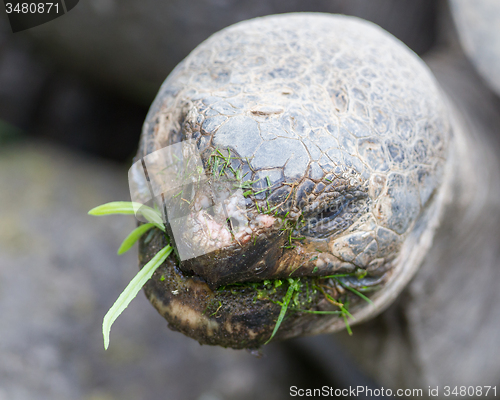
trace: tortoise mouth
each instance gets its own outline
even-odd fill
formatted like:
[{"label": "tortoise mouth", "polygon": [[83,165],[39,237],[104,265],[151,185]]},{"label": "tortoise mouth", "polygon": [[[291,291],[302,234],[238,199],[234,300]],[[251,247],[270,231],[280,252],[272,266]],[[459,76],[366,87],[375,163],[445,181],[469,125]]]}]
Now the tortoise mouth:
[{"label": "tortoise mouth", "polygon": [[[263,280],[259,282],[238,282],[220,286],[209,285],[206,280],[194,274],[188,274],[179,268],[179,263],[172,253],[168,259],[156,270],[152,277],[144,286],[146,296],[159,313],[167,320],[171,329],[182,333],[204,344],[241,349],[245,348],[256,349],[268,342],[271,337],[276,340],[315,334],[330,326],[329,330],[340,330],[346,327],[346,317],[351,314],[346,310],[349,304],[357,308],[364,300],[349,290],[340,281],[327,277],[302,276],[298,278]],[[167,239],[162,232],[156,230],[147,244],[140,240],[139,261],[141,268],[162,248],[167,244]],[[283,310],[283,305],[293,283],[297,287],[288,300],[289,304],[285,309],[286,315],[274,337],[273,332]],[[384,283],[385,277],[380,277],[377,282],[372,282],[373,288]]]},{"label": "tortoise mouth", "polygon": [[[256,292],[247,287],[241,286],[221,287],[217,288],[210,286],[200,277],[184,273],[178,266],[178,262],[172,254],[155,272],[144,288],[147,298],[157,310],[168,322],[171,329],[182,333],[197,340],[202,344],[218,345],[223,347],[240,348],[258,348],[272,335],[273,323],[279,315],[280,307],[272,302],[281,300],[284,294],[283,290],[277,290],[269,297],[270,301],[262,301],[255,298]],[[140,253],[139,257],[140,267],[144,266],[161,247],[167,244],[165,236],[159,232],[155,233],[149,244],[140,243]]]},{"label": "tortoise mouth", "polygon": [[185,274],[189,276],[195,275],[201,278],[214,290],[224,285],[244,282],[248,281],[269,279],[277,274],[280,263],[279,261],[283,255],[283,249],[285,242],[285,238],[276,234],[270,235],[266,235],[262,234],[252,242],[247,243],[240,246],[238,245],[229,246],[197,257],[182,261],[179,265],[179,269]]}]

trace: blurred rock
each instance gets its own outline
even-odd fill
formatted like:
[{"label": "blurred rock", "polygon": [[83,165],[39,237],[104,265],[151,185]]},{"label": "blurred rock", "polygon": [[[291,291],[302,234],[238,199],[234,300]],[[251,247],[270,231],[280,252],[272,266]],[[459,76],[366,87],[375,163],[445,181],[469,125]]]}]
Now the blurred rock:
[{"label": "blurred rock", "polygon": [[86,82],[73,74],[59,72],[51,76],[44,88],[43,96],[39,103],[36,113],[33,117],[31,133],[39,137],[49,138],[77,150],[114,160],[130,162],[136,151],[141,129],[147,109],[127,100],[114,95]]},{"label": "blurred rock", "polygon": [[6,16],[0,19],[0,118],[5,120],[21,129],[28,129],[38,106],[45,81],[50,73],[50,67],[48,63],[40,60],[33,56],[34,48],[29,39],[11,33]]},{"label": "blurred rock", "polygon": [[6,22],[0,19],[0,143],[19,133],[15,128],[32,135],[57,141],[78,150],[119,161],[129,161],[135,154],[142,124],[148,109],[122,98],[100,86],[61,68],[42,54],[37,53],[29,39],[10,32]]},{"label": "blurred rock", "polygon": [[482,77],[490,87],[493,90],[500,96],[500,2],[497,0],[478,0],[474,1],[462,0],[450,0],[450,6],[457,29],[461,44],[466,54],[477,69]]},{"label": "blurred rock", "polygon": [[306,2],[298,0],[259,0],[248,2],[233,0],[167,0],[144,0],[139,2],[130,0],[90,0],[79,4],[63,17],[21,33],[36,40],[44,51],[50,53],[58,62],[95,79],[129,94],[133,99],[149,105],[161,84],[171,70],[196,46],[214,32],[242,20],[264,15],[288,12],[308,11],[338,13],[353,15],[375,22],[399,38],[418,53],[423,53],[431,47],[435,40],[436,0],[415,0],[403,2],[399,0],[314,0]]}]

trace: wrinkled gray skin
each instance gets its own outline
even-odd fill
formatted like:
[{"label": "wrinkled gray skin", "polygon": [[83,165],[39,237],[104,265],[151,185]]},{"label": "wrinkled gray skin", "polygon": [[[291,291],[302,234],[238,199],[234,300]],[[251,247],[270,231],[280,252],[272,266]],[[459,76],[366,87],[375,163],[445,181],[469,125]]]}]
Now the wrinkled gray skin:
[{"label": "wrinkled gray skin", "polygon": [[[279,237],[279,218],[258,213],[267,204],[264,196],[253,196],[248,203],[251,233],[241,236],[237,246],[228,244],[228,251],[234,263],[223,267],[240,271],[238,263],[243,263],[247,274],[228,282],[257,281],[266,278],[296,276],[320,276],[366,270],[366,278],[346,281],[351,287],[372,286],[377,289],[371,297],[374,303],[354,302],[350,310],[358,322],[376,315],[393,301],[413,275],[430,245],[451,184],[451,172],[456,151],[454,119],[446,99],[424,63],[402,44],[377,26],[355,18],[317,14],[290,14],[250,20],[230,27],[214,35],[197,48],[175,69],[162,86],[145,122],[139,153],[142,156],[182,140],[194,138],[205,161],[215,148],[228,149],[243,159],[243,170],[250,171],[245,180],[268,176],[273,189],[269,197],[270,205],[287,203],[281,214],[293,223],[303,214],[306,228],[297,232],[307,239],[292,249],[282,249],[276,241],[277,254],[264,262],[267,275],[262,276],[260,264],[245,264],[244,255],[251,251],[267,250],[263,244]],[[230,319],[223,325],[215,317],[209,318],[191,304],[189,314],[185,308],[187,300],[170,295],[163,299],[149,292],[149,298],[174,327],[206,343],[228,345],[225,339],[239,329],[240,324]],[[285,331],[280,338],[337,331],[345,326],[342,318],[337,316],[315,316],[301,323],[300,329]],[[214,288],[221,284],[210,275],[224,259],[215,257],[201,265],[191,265],[185,272],[194,272]],[[186,231],[185,240],[202,247],[211,240],[198,230]],[[342,211],[322,217],[321,212],[332,204]],[[197,219],[196,197],[192,202],[192,220]],[[259,238],[255,250],[251,237]],[[192,330],[203,330],[200,336]]]},{"label": "wrinkled gray skin", "polygon": [[500,279],[500,247],[498,243],[500,235],[500,169],[498,161],[500,132],[500,101],[485,85],[462,54],[454,52],[437,52],[427,61],[441,84],[457,107],[463,129],[463,140],[455,166],[453,187],[445,213],[433,243],[416,275],[393,306],[374,320],[355,328],[353,337],[337,336],[366,370],[384,384],[393,387],[423,387],[440,385],[440,394],[443,385],[500,385],[500,363],[498,359],[500,341],[500,320],[498,283]]},{"label": "wrinkled gray skin", "polygon": [[500,2],[496,0],[478,0],[474,1],[464,0],[450,0],[450,6],[458,32],[461,44],[466,54],[490,87],[500,96]]}]

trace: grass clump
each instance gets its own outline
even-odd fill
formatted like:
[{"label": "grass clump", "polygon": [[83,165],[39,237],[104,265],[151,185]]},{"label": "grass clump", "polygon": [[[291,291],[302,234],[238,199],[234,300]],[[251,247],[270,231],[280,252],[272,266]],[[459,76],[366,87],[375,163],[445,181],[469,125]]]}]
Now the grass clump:
[{"label": "grass clump", "polygon": [[[217,290],[229,290],[235,295],[239,289],[253,289],[256,293],[254,300],[267,300],[271,301],[279,306],[280,310],[275,326],[271,335],[264,344],[268,344],[275,336],[283,322],[290,313],[304,313],[320,315],[339,315],[343,320],[348,334],[352,336],[352,331],[349,323],[349,319],[354,320],[355,319],[349,311],[349,300],[347,295],[341,296],[335,299],[327,290],[334,288],[326,282],[330,280],[340,285],[368,303],[373,304],[371,300],[359,291],[351,287],[342,281],[342,278],[356,276],[359,278],[359,273],[349,273],[332,275],[322,277],[306,278],[272,279],[257,283],[253,282],[235,283],[222,286]],[[318,293],[330,303],[338,308],[338,310],[311,310],[307,308],[311,306]],[[280,301],[270,300],[271,295],[276,292],[276,288],[287,283],[288,285],[286,292]]]},{"label": "grass clump", "polygon": [[272,340],[279,328],[285,316],[291,300],[293,296],[294,292],[298,290],[300,279],[289,279],[289,286],[285,295],[281,303],[281,309],[275,326],[270,338],[264,343],[264,345],[268,344]]}]

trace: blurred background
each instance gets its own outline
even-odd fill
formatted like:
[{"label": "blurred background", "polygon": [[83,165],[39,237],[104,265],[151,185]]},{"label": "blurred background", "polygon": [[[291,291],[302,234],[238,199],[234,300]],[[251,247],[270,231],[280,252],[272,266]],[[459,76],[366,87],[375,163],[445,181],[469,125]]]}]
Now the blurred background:
[{"label": "blurred background", "polygon": [[256,0],[249,2],[236,0],[83,0],[66,15],[41,26],[12,34],[3,6],[0,17],[0,399],[77,399],[100,400],[123,399],[191,399],[204,400],[289,398],[289,386],[317,388],[326,385],[344,388],[350,385],[378,386],[347,356],[332,335],[267,345],[260,359],[246,352],[203,346],[171,330],[141,293],[112,327],[110,349],[104,353],[101,329],[102,318],[138,269],[136,249],[118,258],[116,250],[135,224],[134,218],[123,216],[95,218],[87,215],[88,209],[109,201],[129,200],[127,172],[135,152],[148,108],[165,77],[190,51],[211,34],[238,21],[269,14],[300,11],[317,11],[353,15],[375,22],[399,38],[421,56],[454,42],[447,2],[432,0]]}]

